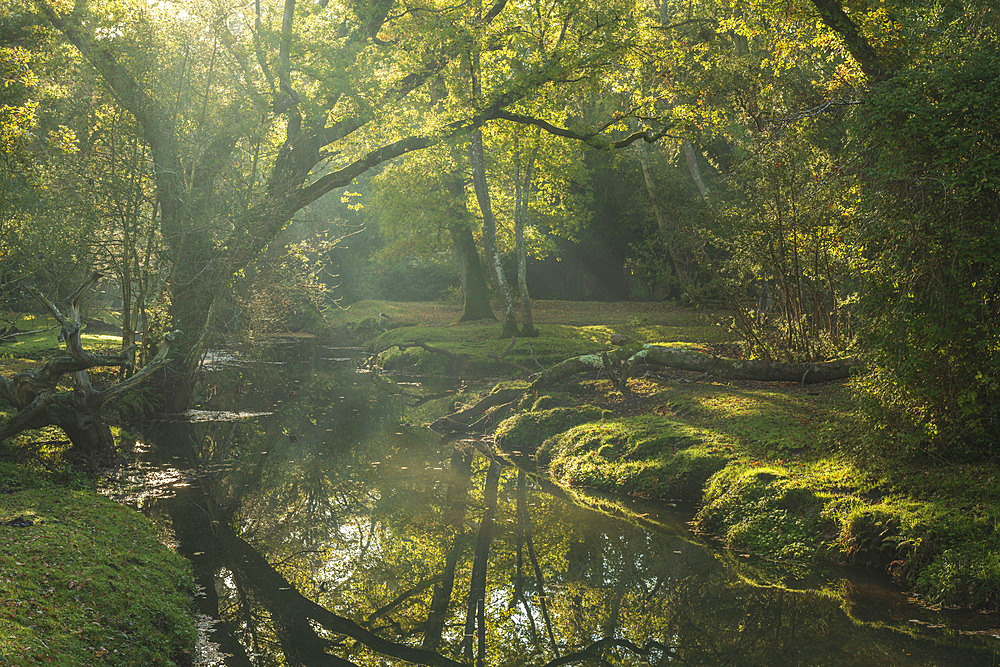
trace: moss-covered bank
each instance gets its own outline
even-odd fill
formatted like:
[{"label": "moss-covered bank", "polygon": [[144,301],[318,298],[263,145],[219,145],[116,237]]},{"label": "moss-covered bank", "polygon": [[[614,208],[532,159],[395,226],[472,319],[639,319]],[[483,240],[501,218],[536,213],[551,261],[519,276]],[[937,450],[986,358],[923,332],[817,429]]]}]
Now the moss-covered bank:
[{"label": "moss-covered bank", "polygon": [[23,465],[0,461],[0,664],[115,665],[190,665],[196,636],[191,607],[193,585],[186,561],[159,542],[152,524],[139,514],[97,494],[78,479],[64,474],[59,480]]},{"label": "moss-covered bank", "polygon": [[[61,460],[66,437],[55,428],[25,433],[0,445],[0,665],[191,665],[196,638],[192,601],[194,587],[187,562],[160,542],[154,527],[145,517],[98,494],[94,478],[70,470]],[[51,317],[21,316],[16,321],[19,329],[38,333],[20,337],[6,346],[7,354],[0,363],[5,376],[40,364],[60,347]],[[87,333],[81,336],[89,349],[120,346],[119,336]],[[0,419],[5,420],[11,413],[0,404]]]}]

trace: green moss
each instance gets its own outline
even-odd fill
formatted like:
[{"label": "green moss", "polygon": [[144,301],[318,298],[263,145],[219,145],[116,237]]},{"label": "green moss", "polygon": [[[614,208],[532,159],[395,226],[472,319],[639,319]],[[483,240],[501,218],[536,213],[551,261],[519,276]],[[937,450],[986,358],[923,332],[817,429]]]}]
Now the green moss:
[{"label": "green moss", "polygon": [[546,439],[579,424],[602,418],[607,412],[590,404],[578,407],[559,407],[522,413],[509,418],[500,423],[494,434],[496,446],[502,451],[511,452],[534,453]]},{"label": "green moss", "polygon": [[770,467],[761,468],[741,462],[735,463],[715,475],[708,485],[704,504],[696,518],[699,529],[722,536],[727,546],[736,550],[761,554],[772,558],[805,561],[827,553],[829,540],[836,535],[836,524],[822,512],[828,498],[794,480],[784,469]]},{"label": "green moss", "polygon": [[573,428],[546,441],[538,454],[540,460],[550,460],[550,472],[557,481],[572,486],[578,485],[604,490],[686,500],[698,500],[704,481],[726,464],[729,454],[698,429],[661,417],[640,416],[585,424]]},{"label": "green moss", "polygon": [[[152,524],[142,516],[89,490],[76,490],[59,486],[19,466],[0,465],[0,601],[0,663],[25,665],[44,664],[172,665],[189,664],[196,636],[189,602],[193,587],[186,562],[156,540]],[[18,518],[30,520],[32,525],[17,528],[4,524]]]}]

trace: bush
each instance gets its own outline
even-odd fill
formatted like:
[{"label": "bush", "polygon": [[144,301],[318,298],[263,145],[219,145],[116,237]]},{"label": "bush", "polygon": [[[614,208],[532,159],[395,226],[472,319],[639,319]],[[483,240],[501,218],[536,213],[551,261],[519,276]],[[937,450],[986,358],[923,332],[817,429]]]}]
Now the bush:
[{"label": "bush", "polygon": [[995,44],[971,48],[953,58],[900,73],[876,90],[861,129],[869,150],[862,215],[855,226],[856,240],[862,254],[860,306],[866,316],[863,340],[873,372],[860,382],[873,430],[884,432],[886,442],[898,432],[911,434],[900,448],[921,448],[958,456],[983,455],[1000,439],[1000,259],[1000,105],[996,105],[996,92],[1000,87],[1000,51]]}]

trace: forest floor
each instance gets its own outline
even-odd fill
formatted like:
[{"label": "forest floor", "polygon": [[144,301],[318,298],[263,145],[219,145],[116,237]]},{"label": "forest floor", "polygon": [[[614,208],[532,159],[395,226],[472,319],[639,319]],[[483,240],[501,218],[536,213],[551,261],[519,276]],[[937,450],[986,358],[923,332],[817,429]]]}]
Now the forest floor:
[{"label": "forest floor", "polygon": [[[98,494],[95,477],[72,469],[61,457],[69,444],[60,430],[53,428],[27,433],[0,444],[0,664],[21,665],[186,665],[192,663],[196,634],[191,602],[194,586],[186,560],[164,545],[154,525],[139,513]],[[17,329],[37,334],[19,337],[0,349],[0,367],[5,375],[38,366],[58,346],[55,322],[43,315],[18,318]],[[82,338],[87,347],[120,346],[120,337],[105,333],[85,333]],[[11,416],[0,411],[0,419]]]},{"label": "forest floor", "polygon": [[[528,390],[526,382],[506,381],[503,386],[526,388],[518,413],[499,424],[493,438],[500,452],[531,461],[560,485],[697,503],[694,527],[739,554],[798,565],[834,562],[868,565],[886,571],[929,604],[997,609],[1000,599],[1000,466],[927,459],[881,461],[866,453],[849,381],[812,385],[720,380],[663,368],[632,379],[626,396],[595,372],[544,392]],[[611,348],[611,333],[623,334],[630,343],[681,344],[728,356],[740,354],[725,314],[650,303],[539,302],[534,306],[540,337],[500,340],[495,322],[455,323],[460,309],[446,304],[363,302],[332,315],[331,324],[346,342],[363,343],[382,368],[414,374],[519,378],[565,358]]]}]

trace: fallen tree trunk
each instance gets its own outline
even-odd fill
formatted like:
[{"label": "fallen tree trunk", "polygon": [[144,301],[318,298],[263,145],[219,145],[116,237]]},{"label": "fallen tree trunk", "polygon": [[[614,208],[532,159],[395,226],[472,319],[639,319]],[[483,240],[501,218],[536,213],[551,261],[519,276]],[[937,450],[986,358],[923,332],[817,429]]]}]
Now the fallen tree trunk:
[{"label": "fallen tree trunk", "polygon": [[[790,363],[779,363],[760,360],[730,359],[683,347],[674,347],[655,345],[645,345],[641,350],[624,361],[625,368],[630,368],[637,364],[643,364],[706,373],[723,379],[769,381],[793,381],[805,384],[825,382],[847,378],[853,370],[859,367],[859,361],[853,357],[824,362]],[[591,354],[568,359],[542,372],[532,384],[532,388],[539,388],[553,385],[578,373],[592,371],[603,371],[606,366],[601,354]],[[608,354],[610,358],[621,360],[622,353],[618,351]]]},{"label": "fallen tree trunk", "polygon": [[464,409],[440,418],[430,424],[430,428],[436,432],[445,435],[476,432],[482,430],[482,420],[491,415],[493,410],[500,408],[520,399],[525,391],[518,389],[500,389],[486,396],[473,405]]}]

